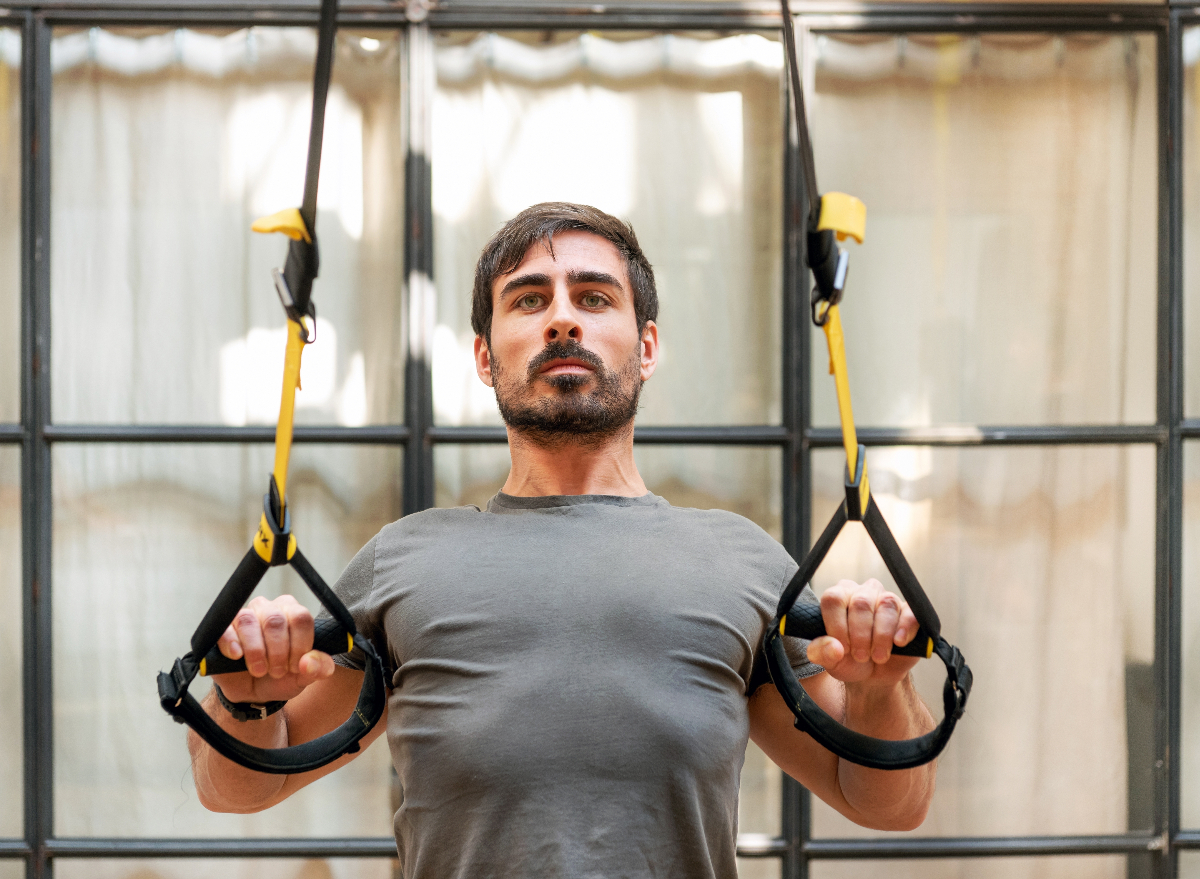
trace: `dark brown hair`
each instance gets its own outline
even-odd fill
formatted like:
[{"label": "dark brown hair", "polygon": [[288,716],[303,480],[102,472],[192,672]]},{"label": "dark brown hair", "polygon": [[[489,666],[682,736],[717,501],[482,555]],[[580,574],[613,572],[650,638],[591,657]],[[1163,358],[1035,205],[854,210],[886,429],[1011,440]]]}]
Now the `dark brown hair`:
[{"label": "dark brown hair", "polygon": [[507,222],[486,245],[477,264],[474,283],[471,320],[473,331],[489,342],[493,313],[492,285],[497,278],[514,270],[531,247],[543,241],[553,256],[553,237],[558,231],[579,230],[591,232],[613,243],[623,256],[632,289],[637,326],[640,334],[648,321],[657,319],[658,300],[652,268],[641,249],[630,225],[594,207],[563,202],[548,202],[531,206]]}]

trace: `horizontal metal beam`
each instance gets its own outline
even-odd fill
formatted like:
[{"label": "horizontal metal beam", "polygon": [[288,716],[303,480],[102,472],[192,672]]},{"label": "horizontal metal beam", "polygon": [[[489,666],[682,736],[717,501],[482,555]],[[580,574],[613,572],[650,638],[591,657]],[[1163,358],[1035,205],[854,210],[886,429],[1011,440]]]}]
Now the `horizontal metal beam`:
[{"label": "horizontal metal beam", "polygon": [[33,851],[24,839],[0,839],[0,858],[7,859],[21,858],[29,856]]},{"label": "horizontal metal beam", "polygon": [[[784,445],[788,437],[786,429],[781,426],[690,426],[668,427],[652,426],[635,428],[634,442],[638,444],[697,444],[720,445]],[[505,428],[484,426],[436,426],[427,430],[425,436],[431,442],[441,444],[468,444],[507,443],[507,434]]]},{"label": "horizontal metal beam", "polygon": [[52,858],[140,858],[313,857],[396,858],[395,840],[390,837],[368,837],[364,838],[173,838],[123,839],[53,838],[46,841],[46,850]]},{"label": "horizontal metal beam", "polygon": [[23,426],[19,424],[0,424],[0,443],[19,443],[23,441],[25,435]]},{"label": "horizontal metal beam", "polygon": [[[113,442],[170,443],[272,443],[275,438],[275,428],[271,426],[236,427],[215,425],[50,425],[43,430],[43,437],[52,442],[108,443]],[[360,427],[326,426],[298,426],[294,428],[294,441],[298,443],[378,444],[401,444],[408,440],[410,433],[409,428],[399,425]]]},{"label": "horizontal metal beam", "polygon": [[[319,857],[392,858],[396,855],[395,840],[390,837],[369,837],[365,838],[224,838],[124,839],[60,838],[47,840],[46,847],[50,856],[56,858],[144,858]],[[784,839],[763,834],[739,834],[737,846],[737,856],[749,858],[780,857],[788,848]],[[15,857],[29,854],[29,850],[23,841],[0,841],[0,857],[8,855]]]},{"label": "horizontal metal beam", "polygon": [[[343,5],[338,21],[346,27],[400,27],[410,20],[428,20],[432,27],[448,29],[634,29],[777,30],[780,26],[778,6],[769,0],[729,0],[664,2],[660,0],[618,0],[614,2],[587,2],[583,0],[461,0],[390,2],[386,0],[357,0]],[[942,32],[1159,30],[1165,27],[1169,13],[1166,4],[883,3],[869,6],[847,2],[815,2],[798,9],[812,31]],[[213,0],[51,0],[36,2],[0,2],[0,22],[6,14],[14,17],[36,7],[53,24],[154,24],[174,26],[316,25],[319,3],[314,0],[270,0],[260,3]]]},{"label": "horizontal metal beam", "polygon": [[1176,832],[1172,839],[1172,846],[1176,848],[1193,850],[1200,849],[1200,831],[1194,830],[1190,831],[1184,830]]},{"label": "horizontal metal beam", "polygon": [[[896,428],[858,427],[857,433],[860,443],[869,446],[901,446],[924,445],[949,446],[1003,445],[1064,445],[1093,444],[1164,443],[1167,439],[1167,430],[1157,425],[964,426]],[[836,447],[842,444],[840,428],[811,428],[804,439],[814,448]]]},{"label": "horizontal metal beam", "polygon": [[805,842],[803,850],[811,859],[902,859],[925,858],[1108,854],[1125,854],[1161,850],[1164,846],[1163,837],[1149,833],[1130,833],[1116,835],[1021,837],[994,838],[988,837],[872,839],[816,839]]},{"label": "horizontal metal beam", "polygon": [[1191,438],[1196,438],[1200,437],[1200,419],[1184,419],[1180,424],[1180,433],[1182,437],[1186,439]]}]

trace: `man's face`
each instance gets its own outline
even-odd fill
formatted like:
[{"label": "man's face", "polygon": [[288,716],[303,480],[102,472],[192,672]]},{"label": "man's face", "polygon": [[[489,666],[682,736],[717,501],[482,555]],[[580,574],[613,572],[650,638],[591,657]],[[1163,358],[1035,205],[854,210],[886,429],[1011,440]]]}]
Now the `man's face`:
[{"label": "man's face", "polygon": [[475,343],[477,373],[486,384],[494,387],[502,417],[509,426],[540,442],[595,442],[611,436],[629,424],[636,413],[641,384],[653,374],[657,357],[657,329],[651,321],[639,335],[631,287],[622,255],[610,241],[586,231],[574,230],[554,235],[553,256],[543,242],[534,245],[514,270],[493,282],[493,315],[490,344],[479,336]]}]

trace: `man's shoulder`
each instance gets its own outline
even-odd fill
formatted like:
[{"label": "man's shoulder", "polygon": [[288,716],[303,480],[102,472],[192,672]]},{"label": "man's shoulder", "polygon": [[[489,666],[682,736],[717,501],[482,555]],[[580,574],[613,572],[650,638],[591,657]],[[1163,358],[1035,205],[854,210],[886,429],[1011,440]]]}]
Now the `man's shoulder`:
[{"label": "man's shoulder", "polygon": [[376,540],[387,543],[442,534],[459,527],[468,527],[479,519],[482,514],[479,508],[472,505],[446,508],[431,508],[409,514],[384,526],[380,531]]}]

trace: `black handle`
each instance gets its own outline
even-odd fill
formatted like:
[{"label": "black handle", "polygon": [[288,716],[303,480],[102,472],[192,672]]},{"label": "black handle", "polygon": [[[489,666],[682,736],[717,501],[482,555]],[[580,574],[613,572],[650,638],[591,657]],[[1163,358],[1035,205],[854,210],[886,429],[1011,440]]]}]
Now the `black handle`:
[{"label": "black handle", "polygon": [[[811,640],[827,634],[819,605],[804,601],[796,601],[787,612],[782,629],[783,635]],[[918,628],[917,634],[903,647],[892,646],[892,654],[897,655],[926,658],[932,655],[934,641],[923,628]]]},{"label": "black handle", "polygon": [[[344,654],[350,650],[351,644],[346,629],[333,618],[324,617],[315,620],[313,649],[332,655]],[[200,672],[201,676],[246,671],[245,659],[230,659],[221,654],[218,647],[214,646],[205,657]]]}]

